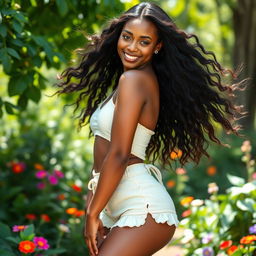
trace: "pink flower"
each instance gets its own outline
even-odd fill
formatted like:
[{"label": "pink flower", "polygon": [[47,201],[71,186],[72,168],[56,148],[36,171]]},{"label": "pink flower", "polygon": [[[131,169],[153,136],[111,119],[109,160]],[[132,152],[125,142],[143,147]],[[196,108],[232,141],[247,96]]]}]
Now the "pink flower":
[{"label": "pink flower", "polygon": [[255,181],[256,177],[256,173],[255,171],[252,175],[252,179],[254,179]]},{"label": "pink flower", "polygon": [[45,238],[41,237],[34,237],[33,241],[38,249],[44,250],[48,250],[50,246],[49,246],[48,242]]},{"label": "pink flower", "polygon": [[29,226],[25,225],[15,225],[12,227],[12,231],[15,232],[19,232],[24,230]]},{"label": "pink flower", "polygon": [[40,182],[38,183],[37,184],[37,188],[41,190],[45,188],[45,183],[41,182]]},{"label": "pink flower", "polygon": [[183,168],[178,168],[177,167],[176,172],[178,175],[182,175],[186,174],[186,170]]},{"label": "pink flower", "polygon": [[47,171],[43,170],[40,170],[35,173],[37,174],[35,174],[38,179],[42,179],[46,177],[47,175]]},{"label": "pink flower", "polygon": [[64,173],[59,170],[54,170],[54,175],[59,178],[64,178]]},{"label": "pink flower", "polygon": [[57,177],[53,175],[49,175],[48,178],[48,179],[50,183],[50,184],[54,185],[58,184],[58,178]]}]

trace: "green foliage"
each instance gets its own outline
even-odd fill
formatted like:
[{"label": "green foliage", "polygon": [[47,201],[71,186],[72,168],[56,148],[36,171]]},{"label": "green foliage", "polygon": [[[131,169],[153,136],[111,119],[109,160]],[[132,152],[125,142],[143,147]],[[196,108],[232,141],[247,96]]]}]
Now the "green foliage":
[{"label": "green foliage", "polygon": [[[218,194],[218,187],[216,183],[209,184],[208,191],[211,195],[210,199],[203,200],[195,200],[185,205],[186,207],[187,216],[181,222],[181,226],[185,229],[184,234],[185,234],[181,241],[186,249],[186,255],[202,255],[203,251],[210,248],[216,253],[222,252],[222,255],[252,255],[256,250],[256,231],[250,231],[250,227],[256,224],[256,179],[252,180],[252,176],[248,176],[249,182],[245,183],[245,179],[229,174],[227,176],[232,186],[227,189],[225,194]],[[248,156],[252,150],[249,142],[244,142],[242,149],[243,153]],[[245,161],[249,163],[250,167],[255,169],[255,163],[251,156]],[[235,253],[231,254],[231,249],[234,249]],[[229,243],[229,246],[224,246],[224,243]],[[194,202],[200,202],[199,204]],[[216,254],[208,254],[212,255]]]},{"label": "green foliage", "polygon": [[81,31],[87,33],[95,33],[104,22],[118,13],[122,11],[124,7],[122,3],[113,0],[98,2],[96,0],[86,1],[75,0],[69,1],[65,0],[43,1],[25,1],[3,0],[0,3],[0,64],[2,64],[4,73],[9,77],[6,89],[9,97],[15,97],[15,101],[10,101],[7,96],[0,101],[0,117],[5,112],[11,115],[15,114],[26,109],[29,101],[37,103],[41,100],[41,91],[45,89],[47,80],[42,71],[42,67],[58,69],[70,59],[73,49],[83,46],[86,41]]},{"label": "green foliage", "polygon": [[[19,115],[17,120],[7,115],[1,120],[0,147],[1,152],[0,159],[0,196],[1,200],[0,221],[10,226],[33,223],[39,236],[47,237],[52,248],[60,249],[65,248],[66,253],[52,249],[42,255],[52,255],[56,254],[69,255],[76,251],[78,255],[86,255],[86,250],[82,235],[82,221],[85,202],[83,198],[87,192],[86,186],[91,165],[91,152],[92,142],[85,137],[87,133],[78,135],[72,132],[74,128],[74,124],[70,122],[71,113],[55,109],[61,103],[55,98],[45,98],[40,102],[46,106],[52,106],[47,108],[31,105],[30,110]],[[29,229],[20,234],[23,240],[28,238]],[[1,234],[5,237],[9,237],[8,230],[1,228]],[[66,211],[70,208],[76,209],[72,214]],[[8,243],[15,242],[14,238],[9,238]],[[57,175],[56,170],[61,171]]]}]

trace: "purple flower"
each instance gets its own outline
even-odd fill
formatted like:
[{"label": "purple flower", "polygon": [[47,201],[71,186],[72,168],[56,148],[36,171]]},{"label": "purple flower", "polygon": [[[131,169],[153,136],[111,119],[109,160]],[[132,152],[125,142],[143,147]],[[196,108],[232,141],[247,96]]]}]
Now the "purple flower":
[{"label": "purple flower", "polygon": [[255,224],[249,228],[249,233],[252,234],[256,234],[256,224]]},{"label": "purple flower", "polygon": [[37,184],[37,188],[41,190],[45,188],[45,183],[41,182],[40,182],[38,183]]},{"label": "purple flower", "polygon": [[54,185],[58,184],[58,178],[57,177],[53,175],[49,175],[48,178],[48,179],[50,183],[50,184]]},{"label": "purple flower", "polygon": [[54,175],[59,178],[64,178],[64,173],[59,170],[54,170]]},{"label": "purple flower", "polygon": [[15,225],[12,227],[12,231],[15,232],[19,232],[24,230],[29,226],[25,225]]},{"label": "purple flower", "polygon": [[203,249],[203,256],[214,256],[214,252],[212,248],[213,247],[206,247],[204,248]]},{"label": "purple flower", "polygon": [[37,174],[35,174],[38,179],[42,179],[46,177],[47,175],[47,171],[43,170],[40,170],[35,173]]},{"label": "purple flower", "polygon": [[48,242],[45,238],[41,237],[34,237],[33,241],[36,245],[37,248],[43,250],[48,250],[50,246],[49,246]]},{"label": "purple flower", "polygon": [[202,243],[204,244],[207,244],[212,241],[213,237],[213,234],[211,233],[206,234],[202,239]]}]

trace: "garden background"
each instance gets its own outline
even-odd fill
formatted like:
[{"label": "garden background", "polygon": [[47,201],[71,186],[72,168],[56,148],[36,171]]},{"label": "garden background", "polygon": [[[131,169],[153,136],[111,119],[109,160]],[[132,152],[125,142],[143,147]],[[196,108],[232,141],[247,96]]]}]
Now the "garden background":
[{"label": "garden background", "polygon": [[[0,189],[0,255],[6,256],[23,255],[88,255],[82,236],[82,226],[88,179],[92,164],[92,150],[93,138],[88,139],[89,127],[84,127],[79,133],[76,128],[78,121],[73,114],[73,108],[63,106],[74,102],[75,95],[58,97],[52,95],[56,90],[53,85],[57,82],[58,74],[66,67],[75,63],[74,49],[84,46],[87,42],[86,35],[98,32],[107,21],[140,1],[114,0],[0,0]],[[155,0],[172,17],[178,26],[188,32],[197,34],[206,49],[215,53],[220,63],[229,68],[238,69],[242,63],[243,68],[238,80],[250,77],[246,90],[237,94],[237,104],[243,104],[248,115],[239,121],[243,126],[244,137],[228,136],[217,126],[218,135],[222,142],[230,146],[225,147],[217,146],[210,143],[208,149],[211,159],[203,158],[198,166],[189,163],[182,169],[178,163],[179,153],[170,152],[170,156],[173,160],[173,166],[163,171],[164,182],[176,205],[184,236],[171,242],[171,246],[177,244],[184,247],[184,255],[253,255],[256,239],[256,188],[255,157],[256,148],[255,131],[256,87],[256,2],[252,0]]]}]

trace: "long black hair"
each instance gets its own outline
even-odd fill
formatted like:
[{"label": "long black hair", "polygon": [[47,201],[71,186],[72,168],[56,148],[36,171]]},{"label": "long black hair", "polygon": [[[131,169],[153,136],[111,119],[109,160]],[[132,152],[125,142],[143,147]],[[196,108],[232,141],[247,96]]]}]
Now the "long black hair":
[{"label": "long black hair", "polygon": [[[189,161],[198,163],[202,155],[208,156],[206,149],[208,138],[215,143],[222,144],[216,136],[214,122],[219,123],[226,131],[237,134],[239,127],[232,124],[239,109],[228,98],[239,85],[223,83],[223,78],[226,74],[230,74],[231,78],[235,78],[235,72],[224,68],[218,62],[214,53],[205,50],[196,35],[187,33],[179,29],[172,20],[160,7],[153,3],[143,2],[133,7],[117,18],[112,19],[99,35],[90,36],[88,44],[83,48],[78,49],[77,53],[81,56],[78,66],[66,68],[61,75],[62,81],[57,84],[60,88],[57,93],[69,93],[80,91],[79,97],[75,103],[75,112],[83,104],[79,117],[79,124],[80,128],[88,123],[91,116],[101,102],[106,98],[109,91],[117,88],[119,79],[123,71],[123,66],[117,51],[117,43],[123,27],[127,21],[136,18],[142,18],[153,22],[158,31],[159,39],[163,44],[159,53],[153,56],[152,65],[158,79],[160,94],[160,111],[155,133],[152,137],[146,151],[147,157],[154,162],[158,159],[164,165],[170,162],[170,152],[181,150],[182,154],[180,161],[182,165]],[[88,136],[92,135],[92,130]]]}]

